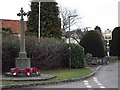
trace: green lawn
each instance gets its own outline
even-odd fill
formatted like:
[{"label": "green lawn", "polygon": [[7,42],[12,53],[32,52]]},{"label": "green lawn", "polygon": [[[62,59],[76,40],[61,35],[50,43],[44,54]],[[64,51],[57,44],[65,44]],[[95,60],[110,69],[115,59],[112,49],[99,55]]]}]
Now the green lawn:
[{"label": "green lawn", "polygon": [[53,81],[62,80],[76,78],[80,78],[87,75],[91,74],[93,71],[88,69],[84,69],[86,68],[82,69],[68,69],[60,70],[46,71],[41,73],[46,74],[48,74],[53,75],[58,77],[56,78],[51,80],[43,81],[21,81],[17,82],[13,81],[4,81],[3,80],[2,85],[11,85],[22,84],[26,84],[37,83],[44,82]]},{"label": "green lawn", "polygon": [[64,70],[59,70],[55,71],[51,72],[53,71],[49,72],[49,71],[44,73],[48,74],[53,75],[58,77],[59,80],[69,79],[74,78],[79,78],[90,74],[91,72],[92,74],[92,71],[88,69],[68,69]]}]

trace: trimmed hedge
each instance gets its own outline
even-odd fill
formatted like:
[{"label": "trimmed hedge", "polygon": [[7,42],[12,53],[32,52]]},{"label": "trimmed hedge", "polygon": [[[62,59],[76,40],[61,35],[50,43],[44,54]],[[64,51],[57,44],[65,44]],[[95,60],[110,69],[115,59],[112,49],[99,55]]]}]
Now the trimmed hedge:
[{"label": "trimmed hedge", "polygon": [[85,55],[84,52],[84,48],[81,46],[77,44],[71,44],[71,67],[74,68],[83,68],[84,66],[84,59]]},{"label": "trimmed hedge", "polygon": [[115,27],[112,33],[112,40],[110,42],[110,52],[111,56],[116,56],[120,57],[120,27],[116,27],[116,29]]},{"label": "trimmed hedge", "polygon": [[96,31],[92,30],[87,32],[86,33],[83,37],[80,42],[80,45],[84,47],[85,51],[85,54],[90,53],[94,56],[92,57],[104,57],[105,55],[104,45],[102,40],[100,36]]}]

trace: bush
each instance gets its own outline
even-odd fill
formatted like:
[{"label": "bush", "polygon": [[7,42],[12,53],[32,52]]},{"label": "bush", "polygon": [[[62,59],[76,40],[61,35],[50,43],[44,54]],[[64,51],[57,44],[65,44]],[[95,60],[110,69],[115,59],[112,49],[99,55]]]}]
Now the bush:
[{"label": "bush", "polygon": [[77,44],[71,44],[71,67],[74,68],[83,68],[84,66],[84,55],[85,57],[84,52],[84,48],[81,46]]},{"label": "bush", "polygon": [[32,66],[36,66],[39,69],[45,70],[48,69],[55,69],[64,67],[68,67],[68,56],[67,51],[68,53],[68,45],[62,41],[58,40],[59,39],[49,38],[41,38],[39,43],[38,40],[38,39],[30,37],[27,37],[26,40],[26,47],[27,53],[29,58],[31,58],[32,64]]},{"label": "bush", "polygon": [[93,31],[88,31],[83,37],[80,42],[81,46],[83,46],[85,50],[85,54],[90,53],[94,56],[92,57],[104,57],[105,56],[105,52],[104,47],[102,40],[100,36],[97,32],[92,30]]},{"label": "bush", "polygon": [[[40,70],[47,70],[63,68],[68,68],[69,66],[69,57],[68,48],[68,44],[62,41],[62,40],[51,38],[41,38],[39,43],[39,41],[36,37],[32,36],[27,36],[26,39],[26,47],[27,57],[31,59],[31,67],[36,67]],[[18,58],[19,52],[20,51],[19,44],[19,38],[14,36],[10,35],[3,34],[3,48],[2,66],[2,71],[5,72],[10,71],[10,68],[14,68],[15,66],[15,58]],[[73,44],[71,44],[72,56],[72,67],[75,68],[83,67],[84,65],[83,60],[84,56],[83,49],[81,46]]]},{"label": "bush", "polygon": [[13,33],[10,28],[3,28],[2,26],[2,31],[7,32],[12,34]]},{"label": "bush", "polygon": [[118,61],[118,57],[116,56],[110,56],[109,58],[109,62],[113,63]]},{"label": "bush", "polygon": [[[62,68],[65,68],[69,66],[68,61],[69,63],[68,58],[68,45],[62,41],[57,39],[51,38],[41,38],[40,42],[37,41],[39,40],[35,37],[33,37],[27,36],[26,39],[26,50],[28,58],[32,59],[31,60],[31,63],[32,67],[34,66],[41,70]],[[18,58],[19,52],[20,51],[19,46],[19,38],[8,34],[3,34],[3,42],[2,47],[3,45],[2,52],[2,66],[3,72],[10,71],[10,68],[14,68],[15,66],[15,58]]]},{"label": "bush", "polygon": [[14,61],[15,63],[15,58],[19,57],[18,56],[19,50],[19,43],[18,38],[9,34],[3,33],[2,36],[2,40],[3,38],[2,43],[2,71],[5,72],[3,71],[8,71],[11,69],[9,68],[15,67]]}]

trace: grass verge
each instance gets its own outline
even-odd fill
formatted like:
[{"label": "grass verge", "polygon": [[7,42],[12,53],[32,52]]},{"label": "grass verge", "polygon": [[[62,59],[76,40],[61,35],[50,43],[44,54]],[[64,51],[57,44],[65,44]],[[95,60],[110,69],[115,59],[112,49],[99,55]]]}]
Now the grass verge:
[{"label": "grass verge", "polygon": [[86,76],[92,73],[93,71],[89,69],[83,68],[81,69],[71,69],[59,70],[47,71],[41,72],[44,74],[48,74],[53,75],[58,77],[56,78],[51,80],[43,81],[21,81],[17,82],[13,81],[2,81],[2,85],[13,85],[26,84],[38,83],[45,82],[53,81],[62,80],[70,79],[75,78],[80,78],[84,76]]}]

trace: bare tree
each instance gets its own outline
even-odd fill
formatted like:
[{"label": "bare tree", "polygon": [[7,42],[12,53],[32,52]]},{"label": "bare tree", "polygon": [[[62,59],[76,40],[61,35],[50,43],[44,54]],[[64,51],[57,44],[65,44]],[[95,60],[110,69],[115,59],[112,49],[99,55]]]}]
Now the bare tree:
[{"label": "bare tree", "polygon": [[80,44],[80,40],[81,40],[83,36],[88,30],[84,28],[83,32],[82,29],[78,29],[74,31],[75,32],[71,35],[71,39],[72,38],[79,44]]},{"label": "bare tree", "polygon": [[60,13],[61,19],[61,23],[63,30],[65,30],[66,31],[69,27],[69,21],[68,17],[71,16],[75,16],[76,14],[76,17],[70,17],[70,22],[71,26],[72,26],[77,23],[78,23],[78,22],[80,19],[79,15],[77,10],[75,9],[71,10],[73,9],[69,9],[66,7],[60,7]]}]

